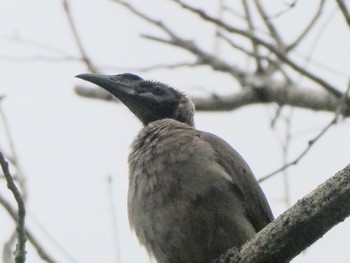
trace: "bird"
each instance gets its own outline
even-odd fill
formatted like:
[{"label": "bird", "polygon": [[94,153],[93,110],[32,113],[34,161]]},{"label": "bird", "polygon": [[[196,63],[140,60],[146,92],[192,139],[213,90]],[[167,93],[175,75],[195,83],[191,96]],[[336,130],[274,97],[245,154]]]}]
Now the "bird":
[{"label": "bird", "polygon": [[195,105],[184,93],[169,85],[158,81],[146,80],[132,73],[109,75],[90,73],[85,73],[75,76],[79,78],[95,84],[109,92],[127,106],[132,113],[142,122],[143,127],[132,143],[128,160],[129,168],[128,210],[129,222],[139,241],[146,249],[150,256],[160,263],[205,263],[212,262],[228,249],[240,247],[274,219],[269,204],[252,171],[240,154],[221,138],[213,134],[196,129],[194,123]]}]

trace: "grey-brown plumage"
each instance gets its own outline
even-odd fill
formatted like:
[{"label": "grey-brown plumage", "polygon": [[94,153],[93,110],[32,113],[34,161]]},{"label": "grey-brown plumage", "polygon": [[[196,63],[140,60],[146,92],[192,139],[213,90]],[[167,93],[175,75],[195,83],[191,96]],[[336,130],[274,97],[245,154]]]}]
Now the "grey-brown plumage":
[{"label": "grey-brown plumage", "polygon": [[78,77],[97,84],[117,97],[141,120],[144,126],[133,143],[129,157],[129,184],[128,203],[129,221],[141,244],[145,246],[149,253],[155,257],[158,263],[209,263],[230,247],[239,247],[252,237],[273,219],[268,203],[252,172],[242,157],[223,140],[215,135],[195,129],[193,120],[194,108],[193,103],[182,93],[164,84],[145,80],[133,74],[128,73],[112,76],[89,74],[83,74]]}]

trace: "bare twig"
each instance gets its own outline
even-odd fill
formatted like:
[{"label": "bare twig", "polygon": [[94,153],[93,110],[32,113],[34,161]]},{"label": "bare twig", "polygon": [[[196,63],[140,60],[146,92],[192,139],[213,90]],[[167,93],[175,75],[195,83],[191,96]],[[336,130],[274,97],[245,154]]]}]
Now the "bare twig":
[{"label": "bare twig", "polygon": [[26,241],[25,222],[25,206],[21,194],[18,189],[13,180],[9,170],[9,166],[4,157],[2,153],[0,151],[0,164],[2,168],[2,170],[7,182],[7,186],[13,194],[18,206],[17,230],[18,239],[18,243],[16,249],[15,258],[15,262],[17,263],[21,263],[25,262],[26,255],[25,246]]},{"label": "bare twig", "polygon": [[[0,116],[4,128],[5,136],[7,140],[9,147],[9,151],[11,152],[7,155],[11,156],[9,160],[16,169],[16,176],[12,176],[12,180],[13,180],[17,181],[21,190],[21,195],[23,202],[25,202],[27,198],[27,193],[25,181],[25,176],[19,161],[12,136],[10,132],[10,129],[6,114],[5,113],[2,107],[1,100],[0,103]],[[14,229],[12,234],[10,238],[6,243],[4,247],[4,254],[2,255],[6,256],[6,252],[5,247],[6,245],[9,249],[10,251],[11,246],[15,244],[15,240],[16,234],[16,229]]]},{"label": "bare twig", "polygon": [[331,122],[325,127],[322,130],[316,137],[311,140],[309,140],[308,145],[298,157],[291,162],[288,163],[284,165],[280,168],[276,170],[265,176],[262,177],[257,181],[262,182],[266,180],[291,166],[296,165],[297,165],[302,158],[308,153],[317,140],[319,140],[329,129],[331,127],[336,124],[336,118],[333,118]]},{"label": "bare twig", "polygon": [[5,60],[17,62],[22,62],[45,61],[61,62],[72,61],[83,61],[83,59],[75,56],[61,49],[49,44],[15,35],[16,36],[7,36],[1,37],[6,40],[14,41],[23,45],[31,47],[38,49],[42,51],[46,51],[51,53],[55,53],[56,55],[45,55],[37,54],[39,55],[22,56],[0,55],[0,60]]},{"label": "bare twig", "polygon": [[[282,153],[283,163],[284,165],[288,163],[288,157],[289,149],[291,141],[291,124],[293,109],[292,107],[288,115],[289,116],[287,116],[283,118],[285,126],[285,134],[283,140],[281,144],[282,148]],[[291,205],[290,200],[290,187],[288,179],[288,169],[284,169],[282,177],[283,178],[284,194],[284,202],[287,210]]]},{"label": "bare twig", "polygon": [[[249,30],[253,35],[255,31],[255,27],[252,20],[251,13],[248,4],[249,3],[245,0],[243,0],[241,1],[243,6]],[[255,40],[251,40],[252,45],[253,49],[253,53],[256,61],[257,68],[257,72],[262,72],[263,70],[263,69],[260,58],[259,57],[259,49],[257,44]]]},{"label": "bare twig", "polygon": [[223,61],[199,48],[194,42],[187,40],[183,39],[176,34],[168,27],[161,22],[153,19],[134,8],[133,6],[123,1],[119,0],[112,0],[115,2],[127,8],[131,12],[146,21],[156,26],[167,34],[171,39],[166,39],[158,37],[146,35],[142,35],[143,37],[151,40],[176,46],[180,47],[192,53],[197,57],[201,64],[206,64],[210,66],[215,70],[226,72],[230,74],[241,82],[244,77],[245,73],[237,67],[228,64]]},{"label": "bare twig", "polygon": [[294,41],[294,42],[289,45],[288,46],[286,49],[287,52],[293,49],[297,46],[298,46],[300,42],[304,39],[316,23],[321,16],[324,7],[325,1],[326,0],[321,0],[319,7],[316,13],[309,23],[301,33]]},{"label": "bare twig", "polygon": [[261,55],[254,51],[251,51],[244,47],[234,42],[229,38],[223,34],[221,33],[219,33],[219,37],[220,37],[226,41],[233,49],[236,49],[242,52],[250,57],[253,57],[259,59],[260,63],[262,59],[270,59],[266,56]]},{"label": "bare twig", "polygon": [[5,40],[14,41],[21,44],[38,49],[38,50],[42,50],[57,54],[66,57],[73,57],[70,53],[57,47],[50,44],[35,40],[23,37],[18,35],[13,35],[15,36],[3,36],[2,38]]},{"label": "bare twig", "polygon": [[[279,63],[279,61],[274,58],[267,56],[257,54],[235,43],[230,39],[226,36],[220,33],[220,37],[224,39],[233,49],[236,49],[246,54],[250,57],[258,58],[260,62],[267,61],[270,63],[270,67],[263,73],[267,76],[271,76],[273,72],[275,72],[277,68],[278,70],[283,76],[288,83],[292,83],[291,79],[288,75],[283,67],[283,64]],[[262,73],[260,72],[258,71],[258,73]]]},{"label": "bare twig", "polygon": [[350,30],[350,16],[349,11],[346,5],[343,0],[336,0],[339,7],[348,25],[348,26]]},{"label": "bare twig", "polygon": [[16,177],[19,182],[19,184],[21,188],[22,193],[22,197],[25,201],[27,194],[27,193],[25,185],[25,177],[21,166],[19,161],[17,152],[15,148],[13,139],[10,130],[7,118],[0,102],[0,118],[1,118],[7,140],[9,147],[10,152],[9,157],[10,155],[10,162],[15,166],[17,171],[17,175]]},{"label": "bare twig", "polygon": [[[333,68],[331,66],[319,61],[311,56],[311,55],[313,55],[309,53],[313,51],[307,52],[306,50],[305,54],[295,50],[294,53],[296,55],[303,59],[308,61],[309,64],[311,64],[316,67],[327,71],[335,76],[342,78],[346,81],[349,77],[348,71],[347,73],[345,68],[341,72],[341,70]],[[318,37],[317,40],[314,40],[314,44],[315,43],[312,48],[309,49],[312,51],[315,45],[318,41]],[[307,54],[309,55],[304,55]]]},{"label": "bare twig", "polygon": [[[70,262],[78,263],[79,261],[72,256],[61,244],[59,244],[55,238],[35,216],[29,212],[28,214],[29,214],[31,221],[35,223],[36,227],[35,228],[40,230],[46,237],[57,250],[61,252],[61,254],[65,256],[69,261]],[[32,242],[30,238],[28,236],[28,240],[31,242]],[[28,231],[28,230],[29,229],[25,230]]]},{"label": "bare twig", "polygon": [[79,35],[75,25],[73,19],[68,2],[65,0],[62,1],[62,2],[64,10],[66,15],[72,32],[76,43],[78,48],[81,55],[82,60],[83,60],[87,67],[90,72],[97,72],[97,71],[91,60],[88,56],[79,37]]},{"label": "bare twig", "polygon": [[148,67],[138,68],[133,69],[133,71],[144,72],[145,72],[162,69],[173,69],[185,67],[193,67],[198,66],[204,64],[199,60],[195,62],[185,62],[173,64],[161,64],[149,66]]},{"label": "bare twig", "polygon": [[246,76],[246,72],[242,70],[237,66],[231,65],[220,59],[206,52],[197,46],[194,42],[187,40],[181,39],[174,34],[170,40],[148,35],[142,35],[142,37],[155,41],[175,46],[180,47],[190,52],[198,58],[202,63],[202,64],[206,64],[215,70],[228,73],[232,76],[238,81],[242,83],[244,82]]},{"label": "bare twig", "polygon": [[186,4],[179,0],[171,0],[177,3],[182,7],[201,17],[206,21],[219,25],[227,31],[231,33],[238,34],[247,38],[252,39],[272,52],[280,59],[296,71],[301,74],[318,84],[326,90],[338,98],[342,96],[342,92],[329,83],[325,80],[309,71],[301,66],[294,62],[285,55],[284,51],[281,51],[271,44],[260,38],[254,35],[249,32],[233,27],[215,18],[210,16],[203,11],[195,8]]},{"label": "bare twig", "polygon": [[265,176],[262,177],[257,181],[262,182],[270,178],[280,172],[283,171],[289,167],[298,164],[299,161],[310,151],[312,147],[329,129],[338,122],[338,120],[339,116],[343,114],[347,107],[348,94],[350,89],[350,84],[349,82],[348,88],[339,101],[339,103],[335,113],[335,115],[331,121],[319,132],[316,137],[310,140],[309,139],[308,145],[299,155],[299,156],[292,161],[284,165],[280,168],[276,170]]},{"label": "bare twig", "polygon": [[270,16],[271,18],[275,18],[279,17],[284,14],[288,12],[293,8],[296,6],[297,2],[297,0],[295,0],[291,3],[286,3],[285,1],[286,6],[287,4],[287,8],[284,8],[286,9],[280,11],[275,14]]},{"label": "bare twig", "polygon": [[224,11],[225,11],[235,17],[241,20],[246,20],[245,16],[241,14],[240,13],[229,6],[224,4],[223,7]]},{"label": "bare twig", "polygon": [[[288,158],[289,148],[291,140],[291,122],[292,114],[290,114],[285,120],[286,128],[284,142],[282,145],[283,157],[283,161],[285,165],[288,161]],[[287,209],[291,206],[290,197],[290,187],[288,179],[288,171],[287,169],[283,171],[283,176],[284,196],[284,201]],[[291,113],[293,110],[292,108]]]},{"label": "bare twig", "polygon": [[[220,49],[220,38],[218,37],[222,29],[221,27],[216,26],[215,30],[214,39],[213,50],[213,54],[218,57],[219,57]],[[224,12],[224,0],[219,0],[218,2],[219,8],[218,13],[218,17],[222,19]]]},{"label": "bare twig", "polygon": [[[25,233],[26,231],[26,236],[31,244],[32,244],[37,251],[40,257],[45,261],[49,263],[56,263],[56,262],[45,250],[39,242],[32,233],[32,232],[27,229],[27,227],[26,226]],[[18,220],[18,216],[14,208],[10,205],[8,201],[6,201],[0,194],[0,203],[5,209],[13,219],[13,220],[17,221]]]},{"label": "bare twig", "polygon": [[113,177],[110,175],[108,175],[107,183],[108,191],[108,196],[109,200],[112,223],[112,227],[114,231],[115,248],[116,262],[121,262],[120,255],[120,243],[119,241],[118,220],[116,207],[114,201],[115,201],[115,197],[113,195]]},{"label": "bare twig", "polygon": [[[233,41],[223,34],[218,35],[223,39],[234,49],[236,49],[251,57],[255,58],[261,62],[265,61],[265,60],[269,62],[274,67],[273,71],[276,71],[277,68],[279,71],[290,84],[292,82],[290,78],[283,68],[283,65],[274,59],[269,57],[269,56],[260,55],[247,49],[242,46],[238,45],[238,44],[233,42]],[[269,75],[271,75],[272,71],[270,70],[265,70],[264,74]],[[262,73],[260,72],[258,71],[258,73]]]},{"label": "bare twig", "polygon": [[279,50],[284,50],[285,48],[284,42],[283,42],[282,38],[278,32],[275,26],[270,19],[267,14],[267,13],[264,8],[260,1],[261,0],[254,0],[255,5],[261,17],[264,22],[270,33],[272,38],[274,39],[277,44]]},{"label": "bare twig", "polygon": [[25,56],[14,56],[0,55],[0,59],[3,60],[11,61],[16,62],[29,62],[38,61],[57,62],[77,61],[83,61],[82,59],[77,57],[71,56],[54,57],[48,56],[39,55]]},{"label": "bare twig", "polygon": [[[323,25],[320,26],[320,29],[316,36],[313,40],[313,42],[308,51],[307,52],[308,56],[305,56],[304,59],[303,67],[306,68],[310,62],[312,58],[312,54],[313,54],[315,50],[317,45],[320,43],[319,39],[320,39],[327,26],[328,26],[330,21],[337,12],[337,11],[336,7],[334,10],[329,16],[326,20]],[[299,81],[302,79],[303,75],[300,75],[299,80]],[[348,75],[346,75],[346,79],[348,79]],[[295,52],[296,54],[299,52]]]},{"label": "bare twig", "polygon": [[99,70],[100,69],[107,70],[117,72],[147,72],[155,70],[168,69],[168,70],[180,68],[185,67],[194,67],[202,65],[202,62],[199,60],[196,61],[192,62],[182,62],[171,64],[157,64],[148,66],[140,67],[126,67],[102,64],[98,65]]}]

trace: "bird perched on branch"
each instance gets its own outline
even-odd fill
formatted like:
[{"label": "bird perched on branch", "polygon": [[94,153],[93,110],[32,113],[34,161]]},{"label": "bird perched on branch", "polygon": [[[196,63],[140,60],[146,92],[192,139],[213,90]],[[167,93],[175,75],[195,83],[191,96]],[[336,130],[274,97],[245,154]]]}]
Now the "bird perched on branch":
[{"label": "bird perched on branch", "polygon": [[274,219],[267,201],[250,168],[238,153],[222,139],[212,134],[194,129],[194,105],[183,93],[163,83],[145,80],[134,74],[127,73],[116,75],[84,74],[76,76],[98,85],[112,94],[125,104],[138,118],[144,125],[132,145],[129,157],[129,180],[128,207],[129,221],[140,242],[159,263],[209,263],[231,247],[239,247],[251,238],[266,225]]}]

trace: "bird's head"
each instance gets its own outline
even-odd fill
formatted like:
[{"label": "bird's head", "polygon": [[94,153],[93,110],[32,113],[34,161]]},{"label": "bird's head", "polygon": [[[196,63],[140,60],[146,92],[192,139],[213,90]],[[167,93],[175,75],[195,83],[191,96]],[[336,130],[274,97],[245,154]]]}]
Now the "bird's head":
[{"label": "bird's head", "polygon": [[194,127],[194,122],[193,118],[194,114],[194,104],[181,92],[161,82],[151,81],[145,80],[138,76],[130,73],[124,73],[126,74],[112,75],[90,74],[82,74],[75,76],[93,83],[101,87],[111,93],[126,105],[138,118],[145,125],[158,120],[166,118],[171,118]]}]

